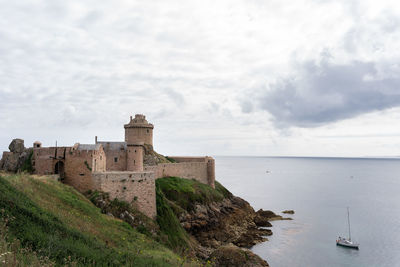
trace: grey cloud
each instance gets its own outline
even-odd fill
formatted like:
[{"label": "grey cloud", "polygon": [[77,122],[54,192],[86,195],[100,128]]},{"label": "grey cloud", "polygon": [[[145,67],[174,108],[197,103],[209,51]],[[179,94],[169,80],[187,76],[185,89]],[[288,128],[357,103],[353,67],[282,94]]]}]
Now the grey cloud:
[{"label": "grey cloud", "polygon": [[243,101],[242,103],[241,101],[240,107],[241,105],[241,109],[243,113],[251,113],[253,110],[253,104],[249,101]]},{"label": "grey cloud", "polygon": [[166,88],[165,90],[165,94],[173,101],[174,101],[176,105],[180,106],[184,105],[185,101],[184,96],[182,94],[171,88]]},{"label": "grey cloud", "polygon": [[284,128],[290,126],[313,127],[357,116],[361,114],[400,106],[400,78],[394,74],[392,78],[383,78],[379,77],[376,64],[356,61],[346,65],[340,65],[324,62],[318,65],[313,62],[308,62],[300,66],[301,70],[297,77],[289,77],[269,86],[269,88],[261,88],[258,98],[260,109],[267,111],[273,116],[277,126]]},{"label": "grey cloud", "polygon": [[215,102],[211,102],[207,110],[207,111],[211,113],[215,113],[219,111],[220,109],[220,104],[219,104]]}]

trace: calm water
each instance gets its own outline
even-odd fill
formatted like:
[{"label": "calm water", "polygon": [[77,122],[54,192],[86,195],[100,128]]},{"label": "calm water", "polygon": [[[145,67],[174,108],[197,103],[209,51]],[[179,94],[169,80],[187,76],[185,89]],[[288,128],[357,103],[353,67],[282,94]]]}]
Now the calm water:
[{"label": "calm water", "polygon": [[[400,266],[400,159],[347,159],[325,158],[280,158],[258,157],[216,157],[216,165],[217,179],[233,193],[247,200],[256,210],[260,208],[272,210],[277,213],[286,209],[295,209],[295,215],[287,215],[295,220],[273,222],[273,236],[269,237],[270,241],[254,246],[253,251],[268,261],[272,267],[291,266]],[[360,243],[360,250],[352,250],[336,246],[335,241],[338,235],[347,236],[347,206],[350,207],[351,232],[353,240]]]}]

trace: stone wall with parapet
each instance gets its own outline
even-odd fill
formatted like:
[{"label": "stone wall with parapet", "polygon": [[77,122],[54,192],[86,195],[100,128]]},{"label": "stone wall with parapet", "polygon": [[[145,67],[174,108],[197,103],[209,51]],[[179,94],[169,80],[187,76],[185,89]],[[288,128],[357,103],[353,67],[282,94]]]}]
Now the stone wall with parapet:
[{"label": "stone wall with parapet", "polygon": [[38,148],[33,148],[33,154],[32,163],[35,170],[35,174],[45,175],[54,174],[55,164],[59,161],[65,161],[66,156],[68,156],[70,151],[71,151],[71,147],[42,147]]},{"label": "stone wall with parapet", "polygon": [[65,178],[64,183],[72,186],[81,192],[85,192],[91,190],[95,187],[92,176],[93,172],[98,172],[105,171],[106,165],[106,160],[104,151],[102,149],[98,151],[96,150],[72,150],[68,152],[65,161]]},{"label": "stone wall with parapet", "polygon": [[177,161],[177,163],[162,163],[155,166],[145,166],[144,169],[146,171],[154,171],[156,179],[164,177],[174,176],[189,179],[193,179],[205,184],[207,184],[214,188],[215,188],[215,166],[214,159],[210,157],[169,157]]},{"label": "stone wall with parapet", "polygon": [[124,171],[122,172],[98,172],[92,174],[94,184],[96,189],[105,192],[109,193],[111,199],[117,198],[117,199],[125,201],[131,204],[147,216],[154,219],[156,216],[156,205],[155,182],[154,172],[130,172]]}]

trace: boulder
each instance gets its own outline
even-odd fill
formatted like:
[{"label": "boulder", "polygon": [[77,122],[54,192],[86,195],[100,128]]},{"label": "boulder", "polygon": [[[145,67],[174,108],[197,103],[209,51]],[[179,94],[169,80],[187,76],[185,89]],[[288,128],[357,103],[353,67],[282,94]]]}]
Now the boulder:
[{"label": "boulder", "polygon": [[294,210],[284,210],[286,211],[282,211],[282,213],[289,214],[294,214],[295,213]]},{"label": "boulder", "polygon": [[3,160],[2,166],[3,164],[2,169],[6,171],[13,172],[17,172],[19,165],[19,157],[20,155],[15,153],[9,152],[4,152],[3,155],[2,162]]},{"label": "boulder", "polygon": [[31,160],[31,156],[33,152],[33,148],[26,149],[24,146],[24,140],[16,138],[18,139],[13,139],[9,146],[10,152],[4,152],[1,160],[0,161],[0,169],[11,172],[24,171],[28,171],[32,172],[33,170],[31,164],[29,167],[29,160]]},{"label": "boulder", "polygon": [[10,152],[17,153],[22,153],[25,149],[24,144],[24,140],[22,139],[13,139],[9,146],[9,148]]},{"label": "boulder", "polygon": [[249,250],[240,248],[231,244],[232,245],[228,245],[222,246],[218,248],[210,255],[209,260],[214,266],[227,267],[258,267],[269,266],[267,262]]},{"label": "boulder", "polygon": [[274,218],[278,216],[279,215],[277,215],[273,212],[269,210],[266,210],[260,209],[255,213],[259,216],[267,219],[272,218]]},{"label": "boulder", "polygon": [[263,210],[261,209],[256,212],[255,220],[254,220],[257,225],[259,226],[263,226],[262,224],[266,224],[265,226],[269,227],[265,222],[266,221],[271,222],[269,221],[282,220],[292,220],[292,218],[288,218],[277,215],[273,212],[268,210]]},{"label": "boulder", "polygon": [[269,219],[265,217],[258,215],[260,214],[255,214],[257,215],[254,218],[254,223],[259,227],[272,227],[272,224],[268,221]]}]

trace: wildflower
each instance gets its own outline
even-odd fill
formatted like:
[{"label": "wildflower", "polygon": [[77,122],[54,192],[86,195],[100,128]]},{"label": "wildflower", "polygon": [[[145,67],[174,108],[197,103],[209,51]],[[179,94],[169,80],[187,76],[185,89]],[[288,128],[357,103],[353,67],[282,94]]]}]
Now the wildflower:
[{"label": "wildflower", "polygon": [[6,253],[0,254],[0,259],[3,255],[4,256],[8,254],[11,254],[11,252],[4,252]]}]

